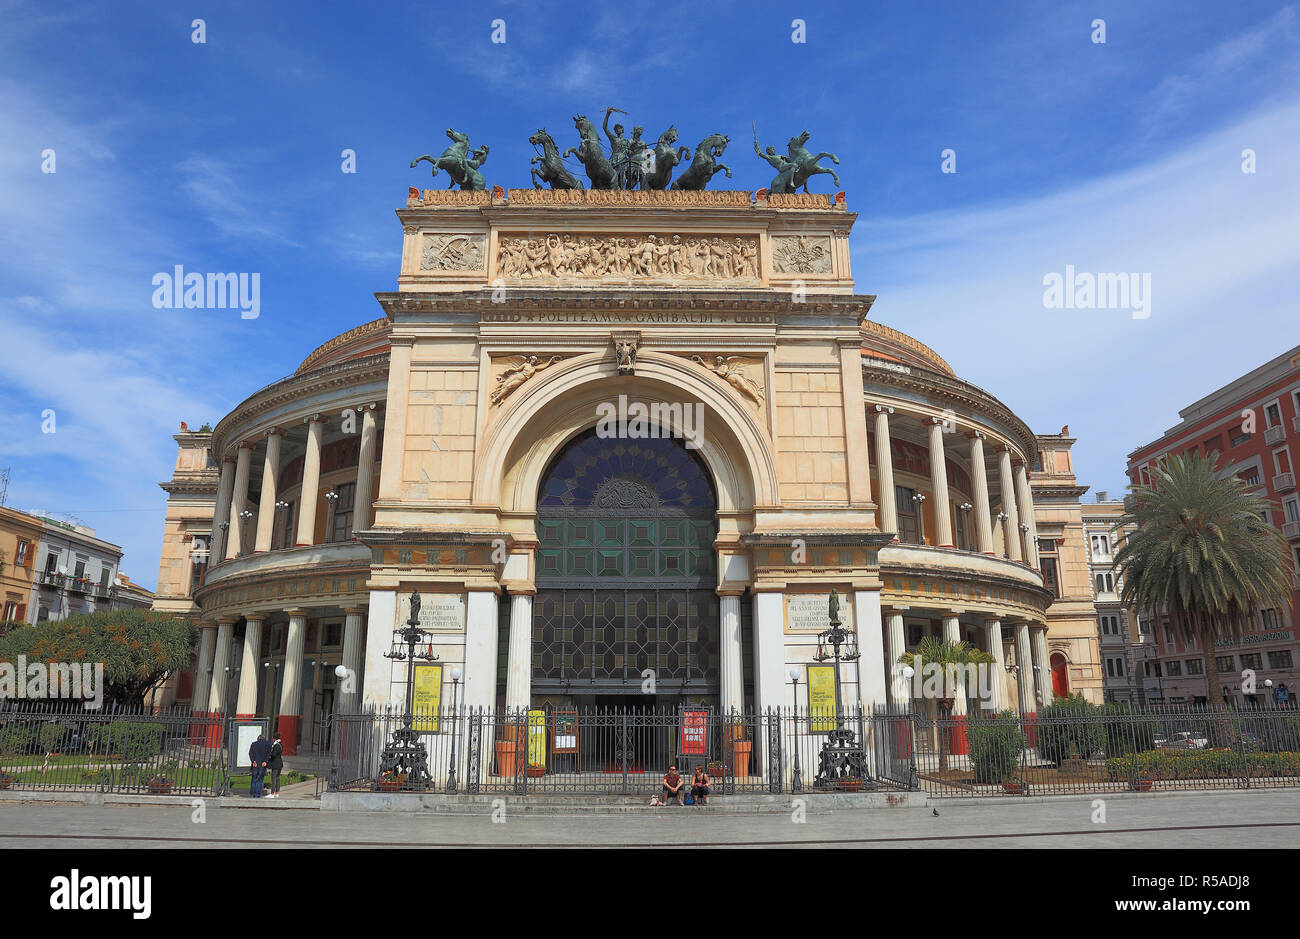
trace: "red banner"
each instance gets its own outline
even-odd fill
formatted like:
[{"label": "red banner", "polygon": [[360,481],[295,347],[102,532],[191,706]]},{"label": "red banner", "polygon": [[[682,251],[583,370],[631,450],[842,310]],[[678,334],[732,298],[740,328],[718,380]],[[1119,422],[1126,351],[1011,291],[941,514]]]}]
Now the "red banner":
[{"label": "red banner", "polygon": [[707,736],[708,710],[700,710],[683,710],[681,718],[680,755],[707,755]]}]

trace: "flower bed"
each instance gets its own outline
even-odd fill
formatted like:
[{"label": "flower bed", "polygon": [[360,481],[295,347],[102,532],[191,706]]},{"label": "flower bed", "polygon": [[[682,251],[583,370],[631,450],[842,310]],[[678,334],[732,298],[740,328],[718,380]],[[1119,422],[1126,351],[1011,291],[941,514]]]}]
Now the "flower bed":
[{"label": "flower bed", "polygon": [[[1243,754],[1240,750],[1226,748],[1201,750],[1154,750],[1107,759],[1105,766],[1107,780],[1119,782],[1136,776],[1156,780],[1177,780],[1240,777],[1243,773]],[[1244,755],[1245,767],[1250,777],[1287,776],[1300,776],[1300,753],[1290,752],[1271,753],[1247,750]]]}]

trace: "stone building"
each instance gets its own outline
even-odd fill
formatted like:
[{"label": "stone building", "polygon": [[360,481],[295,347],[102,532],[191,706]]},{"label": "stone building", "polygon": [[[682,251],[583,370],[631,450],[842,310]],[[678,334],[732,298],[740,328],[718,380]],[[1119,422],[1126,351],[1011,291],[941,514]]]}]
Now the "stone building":
[{"label": "stone building", "polygon": [[[964,380],[928,346],[868,318],[874,296],[856,293],[848,258],[853,215],[840,195],[534,190],[412,193],[398,215],[405,240],[397,291],[376,294],[383,314],[312,351],[292,376],[256,392],[218,422],[209,439],[178,435],[182,457],[171,485],[159,603],[198,617],[203,631],[191,701],[215,711],[276,716],[291,750],[316,745],[320,718],[335,710],[401,704],[407,672],[386,657],[415,589],[442,668],[461,667],[460,702],[472,707],[705,705],[732,712],[807,704],[807,677],[834,587],[861,656],[841,671],[843,699],[853,705],[905,704],[916,694],[893,664],[926,635],[969,640],[998,658],[997,705],[1033,712],[1052,697],[1052,661],[1061,658],[1064,686],[1101,694],[1094,622],[1083,555],[1061,557],[1065,595],[1054,596],[1039,570],[1039,542],[1081,529],[1066,438],[1037,438],[1005,403]],[[199,585],[186,589],[193,539],[212,538]],[[1045,474],[1030,472],[1045,447],[1059,455]],[[176,504],[181,482],[195,486],[192,503]],[[360,681],[338,681],[340,663]]]}]

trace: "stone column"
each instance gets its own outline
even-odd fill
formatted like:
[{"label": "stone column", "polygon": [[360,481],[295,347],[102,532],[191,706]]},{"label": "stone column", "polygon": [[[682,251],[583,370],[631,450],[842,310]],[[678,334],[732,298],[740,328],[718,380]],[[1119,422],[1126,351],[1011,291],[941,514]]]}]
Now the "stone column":
[{"label": "stone column", "polygon": [[1050,705],[1053,701],[1052,678],[1045,638],[1046,632],[1046,627],[1040,627],[1032,630],[1031,634],[1039,695],[1043,707]]},{"label": "stone column", "polygon": [[[794,692],[785,675],[784,596],[782,591],[761,591],[753,595],[753,643],[755,710],[765,715],[770,710],[774,713],[791,707],[787,695]],[[767,734],[768,725],[765,719],[756,726],[757,739],[752,744],[750,775],[761,775],[766,783],[772,784],[769,772],[769,738]],[[782,720],[789,714],[782,714]]]},{"label": "stone column", "polygon": [[1016,638],[1017,678],[1019,705],[1023,715],[1035,714],[1037,709],[1033,692],[1034,682],[1029,627],[1027,622],[1015,623]]},{"label": "stone column", "polygon": [[869,715],[874,708],[886,706],[888,700],[880,594],[879,590],[856,590],[854,594],[853,614],[860,656],[857,660],[859,703],[864,713]]},{"label": "stone column", "polygon": [[190,709],[201,714],[206,712],[210,694],[214,652],[217,632],[217,626],[212,624],[201,624],[199,651],[196,667],[195,680]]},{"label": "stone column", "polygon": [[850,503],[856,505],[869,505],[872,501],[866,419],[863,398],[862,358],[860,337],[855,336],[850,339],[841,340],[838,351],[841,367],[840,375]]},{"label": "stone column", "polygon": [[256,539],[254,550],[259,553],[269,551],[273,542],[276,514],[275,504],[277,499],[281,440],[281,431],[273,430],[268,433],[261,488]]},{"label": "stone column", "polygon": [[533,595],[519,590],[511,595],[510,627],[507,654],[506,705],[508,709],[525,709],[531,705],[532,637],[532,613]]},{"label": "stone column", "polygon": [[740,713],[743,709],[743,679],[741,629],[740,594],[732,592],[721,595],[720,600],[720,714]]},{"label": "stone column", "polygon": [[258,691],[259,677],[261,670],[259,661],[263,620],[261,614],[246,614],[245,619],[246,624],[236,708],[236,716],[242,719],[256,716],[258,708]]},{"label": "stone column", "polygon": [[[363,655],[362,638],[363,617],[366,611],[361,608],[346,608],[345,616],[342,660],[341,664],[349,670],[349,677],[341,681],[338,709],[339,713],[357,713],[362,685],[362,659]],[[350,688],[344,686],[350,682]]]},{"label": "stone column", "polygon": [[301,729],[302,673],[307,614],[304,609],[286,610],[290,618],[284,664],[278,725],[277,729],[282,735],[283,751],[285,755],[297,754]]},{"label": "stone column", "polygon": [[227,537],[223,531],[220,523],[229,521],[231,504],[234,487],[235,461],[226,457],[221,462],[218,489],[212,525],[212,531],[209,544],[209,553],[206,566],[210,568],[224,559]]},{"label": "stone column", "polygon": [[1008,516],[1006,523],[1005,540],[1008,557],[1014,561],[1022,561],[1020,546],[1021,536],[1012,474],[1011,455],[1009,448],[1003,447],[999,451],[1000,487],[1004,513]]},{"label": "stone column", "polygon": [[[949,643],[956,644],[962,641],[959,618],[956,613],[950,611],[943,614],[942,621],[942,628],[943,640]],[[955,696],[952,714],[954,718],[964,717],[967,712],[965,692],[966,691],[964,684]],[[947,689],[947,679],[945,675],[945,689]]]},{"label": "stone column", "polygon": [[1002,639],[1002,628],[1000,619],[992,618],[984,620],[988,650],[995,660],[993,665],[994,673],[992,683],[992,705],[991,712],[996,713],[1004,708],[1007,698],[1005,656]]},{"label": "stone column", "polygon": [[992,555],[994,551],[992,534],[990,502],[984,452],[984,434],[977,431],[969,433],[970,443],[970,458],[972,470],[972,494],[976,516],[976,550],[984,554]]},{"label": "stone column", "polygon": [[[465,707],[489,709],[495,707],[498,657],[498,595],[493,590],[472,590],[468,593],[466,614],[467,618],[464,661],[464,671],[461,702]],[[448,682],[451,675],[447,674],[443,679]]]},{"label": "stone column", "polygon": [[1039,567],[1035,515],[1031,488],[1028,481],[1026,467],[1023,462],[1017,462],[1014,466],[1014,472],[1019,510],[1023,523],[1029,526],[1025,535],[1025,559],[1036,571]]},{"label": "stone column", "polygon": [[251,445],[246,442],[239,444],[232,497],[229,509],[228,521],[230,522],[225,557],[229,559],[237,557],[242,552],[243,526],[238,514],[248,508],[248,492],[251,456]]},{"label": "stone column", "polygon": [[225,712],[229,676],[227,670],[230,663],[230,653],[234,619],[223,618],[218,620],[212,668],[212,678],[209,692],[208,709],[214,715],[223,716]]},{"label": "stone column", "polygon": [[302,546],[314,544],[319,486],[320,464],[324,421],[318,414],[309,419],[300,496],[300,502],[296,544]]},{"label": "stone column", "polygon": [[897,709],[910,705],[911,699],[909,683],[902,673],[903,667],[899,660],[906,651],[906,644],[903,617],[904,609],[892,608],[885,612],[886,629],[885,634],[886,663],[890,677],[889,688],[889,703]]},{"label": "stone column", "polygon": [[391,650],[398,614],[398,595],[396,589],[370,589],[367,616],[364,674],[361,686],[362,706],[382,710],[388,706],[404,704],[404,700],[393,700],[393,688],[395,671],[393,661],[384,655]]},{"label": "stone column", "polygon": [[897,510],[893,478],[892,455],[889,434],[889,414],[893,413],[893,408],[875,404],[875,425],[874,429],[876,446],[878,505],[879,506],[878,523],[880,530],[887,532],[894,532],[896,542],[898,529]]},{"label": "stone column", "polygon": [[954,547],[952,522],[945,460],[943,420],[930,417],[928,431],[929,458],[934,504],[934,511],[936,522],[936,544],[940,547]]},{"label": "stone column", "polygon": [[355,492],[353,532],[369,528],[371,521],[372,497],[374,487],[374,476],[377,430],[376,405],[372,403],[361,406],[362,418],[362,427]]}]

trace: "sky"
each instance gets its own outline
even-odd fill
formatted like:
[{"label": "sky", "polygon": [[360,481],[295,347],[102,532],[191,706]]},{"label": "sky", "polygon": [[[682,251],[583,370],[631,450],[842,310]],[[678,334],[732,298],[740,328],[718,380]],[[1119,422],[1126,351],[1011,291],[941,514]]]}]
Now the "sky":
[{"label": "sky", "polygon": [[[449,126],[492,148],[483,170],[489,185],[529,186],[530,134],[544,126],[566,147],[577,141],[571,117],[619,107],[652,138],[673,123],[688,147],[713,132],[731,135],[729,188],[761,189],[773,173],[751,153],[752,125],[765,146],[809,130],[811,149],[835,152],[849,210],[858,214],[850,245],[857,292],[878,295],[871,317],[933,346],[963,378],[992,392],[1040,434],[1071,428],[1080,483],[1120,494],[1127,454],[1177,422],[1178,410],[1300,342],[1300,9],[1294,4],[1200,2],[779,2],[610,4],[189,2],[0,3],[0,469],[10,469],[7,506],[74,517],[126,550],[121,570],[148,587],[156,583],[165,501],[179,423],[214,423],[252,392],[290,373],[318,343],[382,314],[372,293],[395,289],[402,233],[394,213],[410,186],[441,188],[412,157],[444,149]],[[261,312],[154,308],[154,276],[174,270],[259,273]],[[1148,316],[1125,309],[1052,309],[1044,301],[1044,277],[1073,270],[1150,275]],[[343,173],[343,150],[355,152],[355,173]],[[813,191],[833,192],[829,177],[815,178]]]}]

